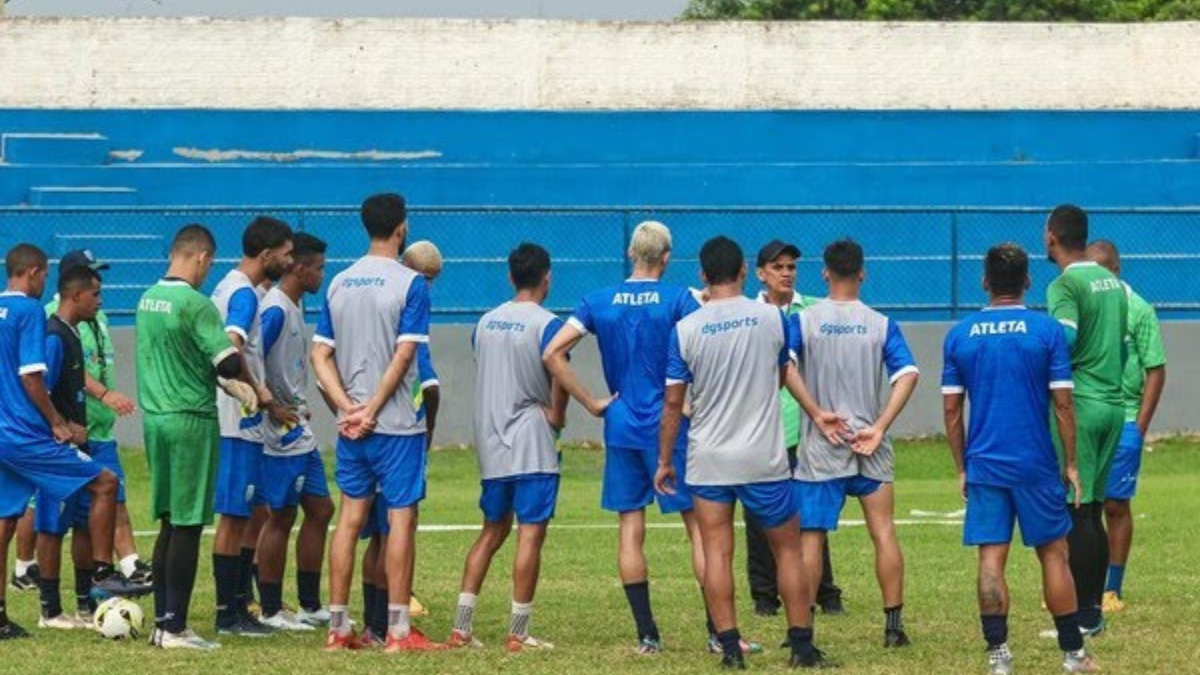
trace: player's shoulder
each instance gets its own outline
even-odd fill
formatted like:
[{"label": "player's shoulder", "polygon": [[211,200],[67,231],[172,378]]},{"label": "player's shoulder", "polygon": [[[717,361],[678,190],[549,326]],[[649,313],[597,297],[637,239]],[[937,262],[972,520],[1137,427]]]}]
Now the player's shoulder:
[{"label": "player's shoulder", "polygon": [[260,302],[260,312],[264,312],[268,309],[274,308],[287,309],[287,304],[290,304],[290,300],[282,291],[278,286],[274,286],[265,293]]}]

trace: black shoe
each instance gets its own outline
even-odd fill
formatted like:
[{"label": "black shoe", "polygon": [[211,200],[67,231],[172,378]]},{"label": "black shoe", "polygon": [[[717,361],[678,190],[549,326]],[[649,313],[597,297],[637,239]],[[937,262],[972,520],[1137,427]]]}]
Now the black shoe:
[{"label": "black shoe", "polygon": [[724,655],[719,665],[722,669],[745,670],[746,666],[743,654],[739,653],[735,655]]},{"label": "black shoe", "polygon": [[795,668],[817,669],[836,668],[839,664],[827,658],[821,650],[814,647],[811,651],[805,654],[800,654],[793,652],[789,660],[789,668]]},{"label": "black shoe", "polygon": [[148,564],[141,560],[135,562],[135,571],[131,573],[128,578],[131,584],[153,586],[153,580],[152,567]]},{"label": "black shoe", "polygon": [[216,622],[215,626],[217,634],[245,637],[260,638],[272,636],[275,631],[247,614],[238,614],[230,619],[223,620],[219,618]]},{"label": "black shoe", "polygon": [[845,610],[842,599],[840,595],[836,595],[819,602],[823,614],[828,615],[841,615],[845,614]]},{"label": "black shoe", "polygon": [[885,637],[884,648],[899,648],[911,646],[911,642],[904,630],[890,630],[885,630]]},{"label": "black shoe", "polygon": [[26,574],[21,576],[16,576],[15,570],[12,576],[11,585],[14,590],[21,591],[33,591],[38,590],[40,579],[40,570],[36,563],[27,568]]},{"label": "black shoe", "polygon": [[777,601],[767,600],[758,600],[755,605],[755,615],[762,617],[774,617],[778,615],[780,607],[780,605]]},{"label": "black shoe", "polygon": [[114,569],[108,569],[101,575],[94,575],[92,579],[92,587],[89,595],[95,601],[100,602],[111,597],[139,597],[151,593],[153,589],[152,585],[134,583],[119,571]]},{"label": "black shoe", "polygon": [[29,638],[31,637],[30,633],[17,624],[11,621],[0,624],[0,641],[7,640]]}]

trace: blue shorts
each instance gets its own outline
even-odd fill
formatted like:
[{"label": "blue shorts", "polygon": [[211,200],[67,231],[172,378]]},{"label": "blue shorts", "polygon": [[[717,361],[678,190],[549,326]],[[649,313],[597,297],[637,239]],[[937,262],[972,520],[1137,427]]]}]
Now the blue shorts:
[{"label": "blue shorts", "polygon": [[1125,422],[1116,450],[1107,486],[1106,498],[1111,500],[1128,501],[1135,496],[1140,469],[1144,439],[1135,421]]},{"label": "blue shorts", "polygon": [[792,488],[790,479],[778,481],[726,486],[693,485],[689,486],[692,496],[714,502],[725,503],[741,502],[745,510],[752,514],[764,529],[771,529],[787,523],[796,513]]},{"label": "blue shorts", "polygon": [[52,504],[63,501],[96,478],[104,470],[101,465],[71,446],[49,440],[42,442],[0,446],[0,516],[11,517],[20,517],[36,491],[40,491],[43,499]]},{"label": "blue shorts", "polygon": [[1064,537],[1070,532],[1072,523],[1066,503],[1067,492],[1065,486],[1056,483],[1041,486],[1008,488],[968,483],[966,516],[964,524],[963,543],[968,546],[1011,543],[1014,521],[1020,524],[1023,543],[1029,547],[1038,547]]},{"label": "blue shorts", "polygon": [[35,533],[62,536],[74,527],[87,528],[92,496],[86,488],[82,488],[63,500],[57,501],[50,501],[44,493],[39,493],[39,505],[35,511],[34,523]]},{"label": "blue shorts", "polygon": [[326,476],[324,463],[318,451],[314,450],[305,454],[292,456],[277,456],[264,453],[261,466],[261,488],[259,492],[267,506],[273,510],[297,507],[302,496],[329,497],[330,493]]},{"label": "blue shorts", "polygon": [[860,475],[821,481],[793,481],[796,501],[800,516],[801,529],[807,531],[836,531],[842,509],[848,496],[860,498],[874,494],[885,483]]},{"label": "blue shorts", "polygon": [[360,539],[368,539],[376,535],[387,536],[390,534],[390,524],[388,518],[388,509],[383,498],[377,493],[375,498],[368,513],[368,517],[360,533]]},{"label": "blue shorts", "polygon": [[89,440],[88,445],[92,459],[115,474],[118,479],[118,486],[116,500],[118,504],[126,504],[126,493],[125,474],[120,460],[117,441],[95,441]]},{"label": "blue shorts", "polygon": [[678,449],[673,453],[673,463],[676,473],[676,495],[658,495],[654,488],[654,480],[658,465],[659,450],[613,447],[607,447],[602,490],[601,506],[605,510],[620,513],[644,509],[657,498],[660,511],[663,515],[692,510],[692,495],[685,483],[686,450]]},{"label": "blue shorts", "polygon": [[529,474],[495,479],[482,480],[479,506],[486,520],[493,523],[500,522],[514,513],[519,524],[539,524],[548,522],[554,515],[560,480],[559,474]]},{"label": "blue shorts", "polygon": [[261,502],[258,493],[261,483],[262,444],[235,438],[221,437],[214,503],[214,512],[222,515],[249,519],[255,505]]},{"label": "blue shorts", "polygon": [[365,499],[373,496],[378,486],[382,500],[388,509],[405,508],[419,503],[425,496],[426,435],[401,436],[373,434],[363,439],[351,440],[339,436],[336,451],[336,482],[346,496],[356,499]]}]

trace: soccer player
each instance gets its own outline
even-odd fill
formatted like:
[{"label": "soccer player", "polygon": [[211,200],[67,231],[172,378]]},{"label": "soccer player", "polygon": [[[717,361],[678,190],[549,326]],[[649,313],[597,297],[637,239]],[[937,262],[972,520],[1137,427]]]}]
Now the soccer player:
[{"label": "soccer player", "polygon": [[[259,412],[248,414],[238,400],[221,390],[217,394],[221,431],[221,447],[214,509],[220,516],[214,541],[212,558],[217,600],[216,628],[218,633],[262,638],[271,631],[250,614],[248,604],[258,532],[246,533],[257,505],[261,505],[261,464],[263,460],[263,415]],[[299,421],[295,411],[274,396],[263,384],[264,371],[259,306],[264,293],[263,282],[277,282],[291,265],[292,231],[288,225],[274,218],[259,216],[246,227],[242,240],[243,256],[241,262],[218,283],[211,297],[219,312],[231,342],[238,350],[245,363],[249,383],[256,388],[261,406],[275,425],[295,425]]]},{"label": "soccer player", "polygon": [[[604,417],[605,467],[601,507],[619,514],[618,568],[637,631],[640,653],[655,654],[662,650],[660,633],[652,611],[645,549],[645,508],[655,500],[654,477],[657,460],[657,436],[662,413],[668,338],[674,323],[700,307],[688,289],[661,282],[671,254],[671,233],[665,225],[649,220],[636,227],[627,253],[633,264],[633,275],[621,284],[588,294],[547,348],[543,361],[556,380],[592,414]],[[704,558],[690,496],[684,483],[686,455],[683,435],[676,456],[680,486],[674,494],[658,496],[659,509],[663,514],[680,513],[692,545],[692,565],[697,581],[703,585]],[[566,359],[571,349],[589,332],[596,335],[610,398],[596,399],[582,383]]]},{"label": "soccer player", "polygon": [[[112,565],[112,548],[117,477],[66,443],[86,436],[85,429],[73,429],[52,404],[43,378],[46,370],[45,345],[46,318],[37,300],[43,293],[49,265],[45,253],[30,244],[17,244],[6,255],[7,290],[0,295],[0,397],[5,402],[0,408],[0,579],[6,578],[8,547],[14,530],[35,489],[55,504],[82,488],[91,493],[88,527],[93,536],[91,553],[94,566],[91,594],[102,595],[133,595],[144,591],[144,587],[133,584]],[[25,630],[8,619],[5,601],[6,585],[0,583],[0,640],[29,636]]]},{"label": "soccer player", "polygon": [[[792,244],[777,240],[773,240],[762,247],[757,256],[756,275],[764,287],[757,297],[758,301],[774,305],[790,316],[817,302],[818,298],[803,295],[795,290],[800,249]],[[747,569],[751,593],[757,614],[761,616],[775,616],[780,606],[776,581],[775,561],[762,529],[749,511],[744,511],[747,553]],[[840,614],[844,612],[840,589],[834,582],[828,539],[822,549],[823,563],[820,585],[816,593],[816,602],[826,614]],[[800,441],[801,411],[799,403],[787,391],[781,391],[779,399],[790,466],[795,467],[797,449]]]},{"label": "soccer player", "polygon": [[[1053,320],[1024,308],[1022,301],[1029,284],[1027,254],[1015,244],[1002,244],[987,251],[983,289],[990,294],[990,306],[958,323],[945,337],[942,382],[946,436],[958,471],[961,492],[967,506],[963,544],[979,547],[978,596],[983,634],[987,644],[990,672],[994,675],[1011,675],[1013,659],[1007,643],[1009,598],[1005,569],[1015,523],[1019,521],[1024,545],[1035,548],[1042,569],[1044,600],[1053,615],[1066,673],[1095,672],[1099,670],[1084,650],[1077,615],[1066,540],[1072,522],[1066,506],[1065,477],[1079,498],[1079,474],[1076,466],[1071,367],[1064,329]],[[1061,472],[1046,421],[1051,400],[1065,452]],[[969,436],[964,433],[964,403],[970,398]]]},{"label": "soccer player", "polygon": [[[319,292],[324,278],[326,242],[299,231],[293,235],[292,264],[280,281],[263,298],[260,316],[265,383],[273,398],[296,413],[297,423],[281,425],[269,420],[263,423],[262,495],[271,513],[262,531],[258,548],[262,622],[269,627],[283,630],[308,631],[328,622],[328,612],[322,609],[320,594],[320,575],[327,531],[334,513],[323,462],[309,422],[311,414],[307,399],[308,365],[303,304],[304,295]],[[283,609],[282,584],[287,558],[287,544],[296,518],[297,506],[303,508],[304,520],[296,540],[296,579],[300,612],[294,614]]]},{"label": "soccer player", "polygon": [[[92,600],[89,596],[92,570],[90,534],[88,530],[88,504],[86,490],[80,490],[59,502],[42,493],[36,513],[37,557],[41,574],[39,583],[41,606],[39,627],[64,630],[89,629],[91,622]],[[91,455],[87,440],[87,418],[84,393],[84,357],[78,329],[80,323],[94,319],[100,305],[100,282],[97,273],[86,267],[75,266],[60,272],[57,295],[62,299],[55,313],[48,318],[46,330],[46,369],[44,379],[53,407],[72,426],[71,444],[84,454]],[[60,593],[60,579],[63,536],[72,529],[71,551],[75,566],[75,588],[77,612],[72,615],[63,611]]]},{"label": "soccer player", "polygon": [[723,655],[723,667],[744,668],[742,641],[736,623],[732,570],[734,501],[741,501],[763,527],[778,564],[778,583],[788,620],[788,638],[793,666],[818,667],[826,663],[822,653],[813,646],[811,595],[804,576],[799,524],[794,504],[778,397],[789,360],[786,319],[778,308],[743,297],[746,269],[741,249],[729,238],[717,237],[706,242],[700,250],[701,268],[711,298],[704,307],[681,319],[671,331],[655,487],[661,495],[677,491],[681,483],[674,457],[687,387],[693,388],[695,406],[687,439],[687,478],[704,554],[704,592]]},{"label": "soccer player", "polygon": [[550,290],[550,255],[539,245],[524,242],[509,254],[509,279],[516,292],[513,299],[483,315],[473,331],[472,342],[476,365],[475,410],[475,440],[481,475],[480,507],[484,516],[484,525],[465,562],[453,630],[446,644],[452,647],[483,646],[472,636],[476,602],[494,555],[509,537],[514,519],[519,523],[513,571],[512,610],[505,650],[512,652],[553,649],[553,644],[530,635],[530,625],[547,527],[555,512],[560,475],[556,438],[563,425],[568,398],[564,390],[553,381],[541,358],[550,342],[564,322],[542,306]]},{"label": "soccer player", "polygon": [[[793,343],[808,391],[821,410],[834,412],[848,420],[851,438],[834,443],[809,416],[795,473],[804,543],[804,558],[812,587],[816,587],[822,575],[822,551],[828,532],[835,531],[848,495],[859,499],[875,549],[876,573],[882,594],[885,618],[884,647],[902,647],[910,644],[902,622],[904,564],[894,525],[894,453],[886,432],[907,403],[918,381],[918,369],[897,323],[861,302],[861,287],[865,278],[863,250],[856,242],[846,239],[832,243],[824,250],[824,276],[829,288],[829,297],[791,317]],[[892,384],[888,393],[881,384],[884,379]]]},{"label": "soccer player", "polygon": [[1110,271],[1087,259],[1088,217],[1078,206],[1062,205],[1053,209],[1046,222],[1044,240],[1049,258],[1062,272],[1047,288],[1048,312],[1064,326],[1072,359],[1076,421],[1076,453],[1082,493],[1078,499],[1070,494],[1073,525],[1068,539],[1071,569],[1076,588],[1081,630],[1090,636],[1104,630],[1102,603],[1109,557],[1108,540],[1102,519],[1109,476],[1125,420],[1122,380],[1124,371],[1124,343],[1127,332],[1128,301],[1124,287]]},{"label": "soccer player", "polygon": [[203,526],[212,524],[220,437],[215,385],[219,385],[249,410],[256,410],[258,399],[254,388],[240,378],[247,378],[240,353],[227,337],[219,312],[209,298],[197,291],[211,270],[216,250],[215,240],[208,228],[195,224],[183,227],[173,239],[167,275],[143,294],[136,313],[138,401],[144,413],[144,437],[151,484],[151,515],[161,523],[153,558],[155,625],[150,644],[166,649],[210,650],[220,646],[198,636],[187,624]]},{"label": "soccer player", "polygon": [[425,497],[426,424],[409,394],[417,374],[411,367],[418,344],[428,342],[429,300],[425,279],[398,261],[408,229],[405,200],[398,194],[378,194],[365,199],[360,214],[370,240],[368,253],[332,280],[311,349],[314,371],[322,388],[340,414],[336,480],[342,491],[342,505],[330,549],[330,627],[325,649],[336,650],[360,646],[350,627],[347,608],[357,540],[378,489],[387,506],[390,532],[385,553],[389,591],[387,651],[441,649],[411,625],[409,611],[417,504]]},{"label": "soccer player", "polygon": [[[1144,440],[1164,389],[1166,377],[1166,360],[1158,320],[1153,308],[1126,283],[1122,281],[1128,300],[1128,329],[1125,342],[1127,357],[1122,383],[1125,412],[1125,425],[1118,444],[1107,489],[1104,509],[1108,528],[1109,564],[1102,608],[1104,612],[1123,610],[1123,582],[1133,534],[1133,521],[1129,502],[1135,496]],[[1121,271],[1119,253],[1114,243],[1098,239],[1086,249],[1088,258],[1106,268],[1119,278]]]},{"label": "soccer player", "polygon": [[[125,474],[120,459],[117,442],[113,430],[117,416],[129,416],[136,410],[132,400],[115,389],[115,350],[106,313],[101,309],[93,319],[83,321],[77,326],[83,350],[86,369],[85,382],[87,399],[88,447],[93,460],[114,472],[119,481],[117,496],[117,519],[114,548],[120,569],[133,583],[150,585],[151,581],[151,566],[139,557],[126,504]],[[59,263],[60,275],[75,266],[85,266],[99,273],[109,269],[108,264],[99,261],[89,249],[77,249],[63,255]],[[55,314],[61,297],[57,294],[46,306],[47,316]]]}]

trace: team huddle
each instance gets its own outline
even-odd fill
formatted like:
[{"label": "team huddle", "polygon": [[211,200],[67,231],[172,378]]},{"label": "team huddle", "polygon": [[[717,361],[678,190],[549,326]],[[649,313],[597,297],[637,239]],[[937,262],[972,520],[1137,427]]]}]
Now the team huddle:
[{"label": "team huddle", "polygon": [[[733,595],[734,506],[742,503],[756,612],[785,612],[790,666],[815,669],[835,665],[814,643],[814,612],[840,613],[827,534],[836,529],[848,496],[859,500],[874,547],[883,614],[883,649],[911,645],[904,621],[904,559],[894,521],[895,456],[888,432],[916,389],[919,370],[898,324],[860,301],[866,265],[862,246],[847,238],[828,245],[823,254],[828,297],[816,299],[794,292],[799,248],[776,239],[760,249],[755,271],[765,290],[754,300],[743,295],[749,269],[738,243],[717,235],[698,252],[704,288],[690,289],[661,281],[673,253],[669,228],[652,220],[637,226],[630,239],[631,278],[585,296],[565,321],[543,307],[551,286],[551,256],[538,244],[522,243],[507,258],[513,298],[480,317],[470,339],[475,360],[474,423],[483,525],[465,561],[451,633],[435,642],[412,624],[424,611],[413,595],[417,523],[440,396],[429,340],[430,287],[442,269],[441,255],[429,241],[407,246],[407,210],[399,194],[379,194],[365,200],[360,215],[370,241],[367,254],[331,279],[311,344],[305,337],[303,299],[323,287],[326,242],[262,215],[244,230],[242,262],[219,282],[210,298],[199,292],[214,262],[216,241],[203,225],[186,225],[173,240],[168,271],[139,301],[136,318],[138,394],[151,479],[151,510],[160,527],[150,566],[133,549],[112,425],[134,405],[112,387],[112,342],[99,305],[102,265],[86,250],[62,257],[55,303],[41,307],[49,260],[36,246],[18,245],[7,254],[8,289],[0,302],[0,578],[6,577],[8,542],[18,533],[14,587],[40,590],[43,629],[83,629],[100,599],[153,593],[156,648],[209,650],[220,646],[192,630],[188,622],[203,529],[219,514],[212,554],[218,636],[266,637],[277,631],[327,630],[326,651],[378,648],[391,652],[483,648],[473,629],[477,600],[492,560],[517,526],[507,651],[553,650],[531,627],[541,556],[560,490],[558,440],[570,399],[604,421],[605,463],[601,507],[619,518],[618,566],[641,655],[658,654],[665,644],[653,611],[645,552],[645,510],[652,505],[683,519],[711,650],[731,669],[763,649],[740,634]],[[991,674],[1012,673],[1004,570],[1015,523],[1041,563],[1045,597],[1066,672],[1097,672],[1083,639],[1105,629],[1104,611],[1119,611],[1141,447],[1163,387],[1165,359],[1154,311],[1120,280],[1116,246],[1088,240],[1087,215],[1062,205],[1046,221],[1045,246],[1062,273],[1048,289],[1049,315],[1025,308],[1029,256],[1015,244],[1000,244],[986,253],[984,286],[991,302],[947,333],[941,381],[947,438],[966,502],[963,544],[979,547],[978,597]],[[341,502],[335,509],[311,424],[310,376],[338,421],[335,475]],[[590,333],[597,341],[607,393],[596,395],[571,364],[570,353]],[[78,612],[64,612],[58,590],[63,534],[71,530]],[[289,542],[299,510],[305,515],[295,541],[297,611],[286,609],[282,594]],[[353,629],[349,611],[354,571],[362,565],[362,631]],[[0,639],[29,635],[7,617],[0,588]],[[328,604],[321,602],[320,581],[330,522]],[[361,563],[355,554],[359,540],[370,540]]]}]

